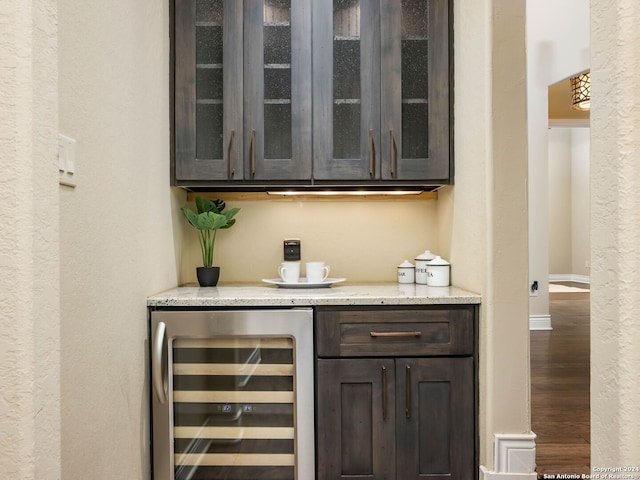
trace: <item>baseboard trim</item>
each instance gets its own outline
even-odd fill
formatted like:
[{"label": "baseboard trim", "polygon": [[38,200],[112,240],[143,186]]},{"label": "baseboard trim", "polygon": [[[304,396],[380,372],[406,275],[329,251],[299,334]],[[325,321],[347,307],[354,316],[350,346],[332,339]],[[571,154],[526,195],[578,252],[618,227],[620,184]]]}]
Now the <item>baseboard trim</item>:
[{"label": "baseboard trim", "polygon": [[552,330],[551,321],[551,315],[530,315],[529,320],[529,330]]},{"label": "baseboard trim", "polygon": [[525,434],[494,434],[494,471],[490,471],[484,466],[480,466],[480,476],[481,480],[534,480],[538,477],[535,471],[535,458],[536,454],[535,443],[536,435],[532,432]]},{"label": "baseboard trim", "polygon": [[574,282],[579,283],[590,284],[590,276],[571,274],[549,274],[549,282]]},{"label": "baseboard trim", "polygon": [[502,473],[492,472],[488,470],[484,466],[480,466],[480,480],[537,480],[537,474],[535,473],[520,474],[516,473]]}]

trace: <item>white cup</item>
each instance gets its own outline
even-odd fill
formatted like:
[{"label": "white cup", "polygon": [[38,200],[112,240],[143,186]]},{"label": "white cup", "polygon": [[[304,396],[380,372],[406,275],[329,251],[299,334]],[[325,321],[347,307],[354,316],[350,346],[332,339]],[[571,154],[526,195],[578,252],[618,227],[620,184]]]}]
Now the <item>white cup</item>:
[{"label": "white cup", "polygon": [[318,283],[324,281],[328,276],[330,271],[330,267],[326,266],[324,262],[306,262],[306,274],[307,282],[312,283]]},{"label": "white cup", "polygon": [[283,262],[278,268],[279,277],[280,276],[284,283],[298,283],[300,276],[300,262]]}]

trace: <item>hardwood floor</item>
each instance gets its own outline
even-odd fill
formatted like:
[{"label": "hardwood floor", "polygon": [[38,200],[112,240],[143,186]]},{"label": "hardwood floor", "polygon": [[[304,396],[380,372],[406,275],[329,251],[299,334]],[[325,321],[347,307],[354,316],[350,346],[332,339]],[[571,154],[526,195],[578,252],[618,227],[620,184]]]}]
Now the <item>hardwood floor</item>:
[{"label": "hardwood floor", "polygon": [[537,471],[539,475],[563,473],[590,474],[590,336],[589,293],[550,293],[550,309],[553,331],[531,331],[531,387],[532,431],[536,433]]}]

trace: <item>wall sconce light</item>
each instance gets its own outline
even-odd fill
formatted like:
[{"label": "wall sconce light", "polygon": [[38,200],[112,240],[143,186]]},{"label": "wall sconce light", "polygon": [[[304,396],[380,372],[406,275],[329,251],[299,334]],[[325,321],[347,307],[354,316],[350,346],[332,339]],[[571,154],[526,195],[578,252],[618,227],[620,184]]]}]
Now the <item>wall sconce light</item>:
[{"label": "wall sconce light", "polygon": [[572,109],[581,111],[590,110],[590,91],[591,87],[590,78],[590,72],[588,71],[572,77],[570,79],[572,103],[571,107]]}]

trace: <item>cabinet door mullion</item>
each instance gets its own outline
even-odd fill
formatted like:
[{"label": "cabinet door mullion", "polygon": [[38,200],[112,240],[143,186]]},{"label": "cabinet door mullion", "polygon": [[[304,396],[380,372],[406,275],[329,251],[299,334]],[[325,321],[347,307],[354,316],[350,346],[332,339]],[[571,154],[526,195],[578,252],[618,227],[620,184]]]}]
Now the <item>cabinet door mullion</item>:
[{"label": "cabinet door mullion", "polygon": [[395,153],[399,161],[402,157],[402,113],[401,109],[402,94],[401,90],[402,70],[401,44],[402,6],[401,2],[389,1],[383,1],[381,9],[381,93],[381,146],[380,150],[381,166],[381,177],[386,180],[398,178],[397,165],[393,165],[391,160],[392,154],[391,131],[395,140]]},{"label": "cabinet door mullion", "polygon": [[[244,147],[243,142],[243,83],[239,81],[243,74],[243,0],[224,0],[223,78],[224,90],[223,144],[226,163],[232,168],[233,174],[229,171],[226,179],[235,180],[240,180],[244,179],[243,170]],[[229,148],[232,141],[234,142],[233,148]],[[232,151],[233,159],[228,157]]]},{"label": "cabinet door mullion", "polygon": [[[245,179],[252,180],[259,178],[264,178],[264,130],[264,34],[263,30],[264,18],[264,0],[244,0],[244,142],[245,155],[244,162],[244,171]],[[241,77],[235,80],[240,81]]]}]

